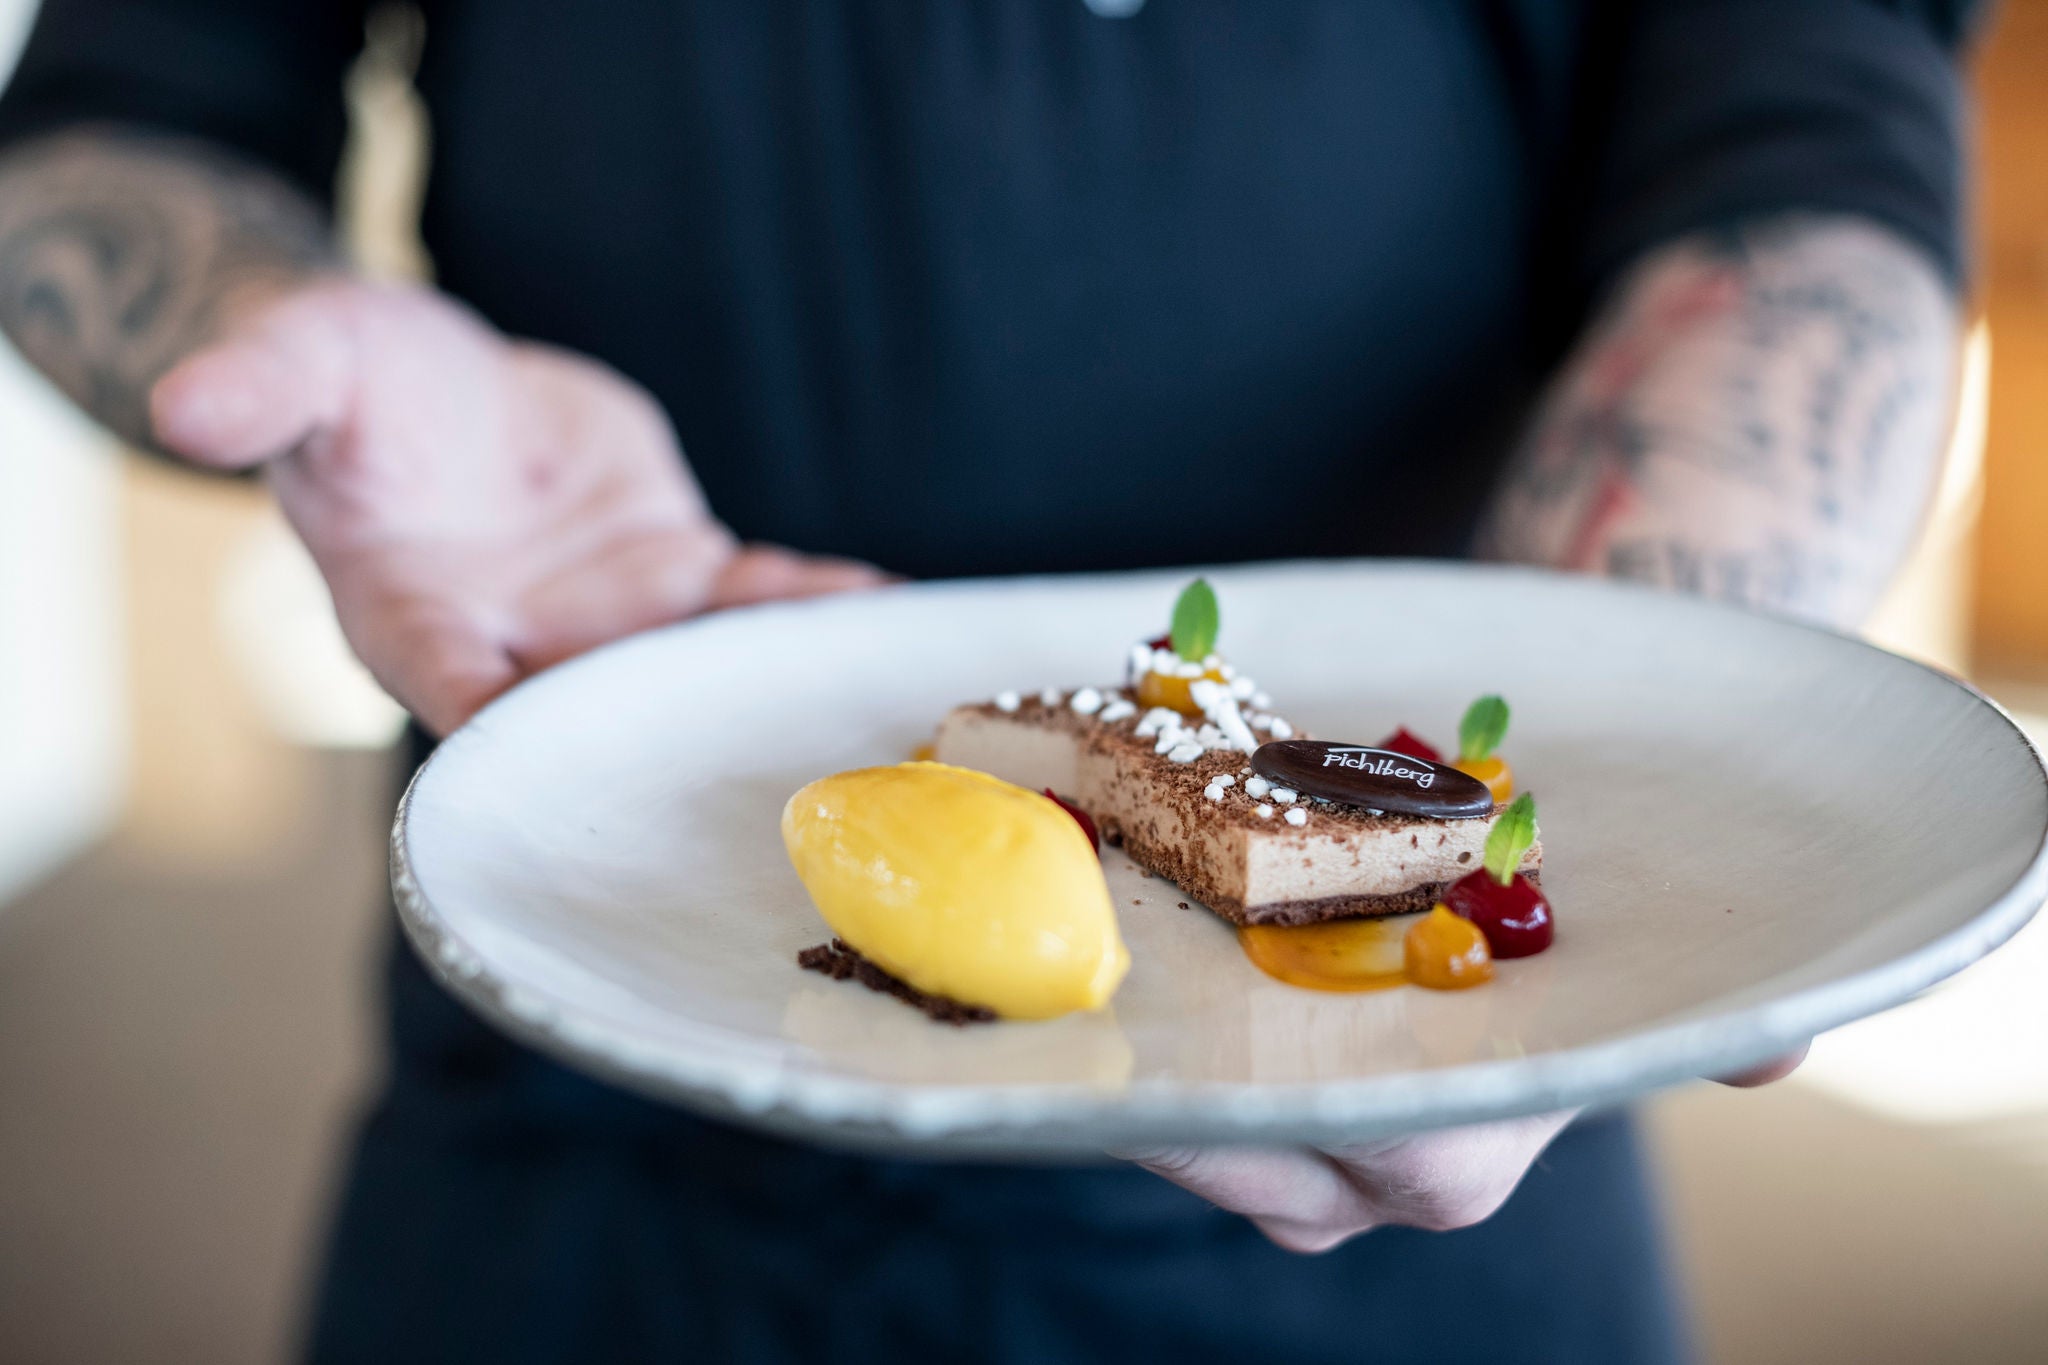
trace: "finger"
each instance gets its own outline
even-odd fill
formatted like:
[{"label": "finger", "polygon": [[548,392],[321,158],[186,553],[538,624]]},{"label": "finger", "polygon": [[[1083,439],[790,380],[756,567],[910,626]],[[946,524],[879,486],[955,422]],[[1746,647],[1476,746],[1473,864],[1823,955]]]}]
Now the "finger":
[{"label": "finger", "polygon": [[709,521],[698,527],[638,532],[615,538],[575,564],[549,576],[520,600],[518,634],[511,644],[512,653],[523,668],[533,672],[629,634],[691,616],[709,607],[721,569],[736,554],[729,533]]},{"label": "finger", "polygon": [[384,598],[364,603],[350,603],[337,594],[337,614],[352,648],[384,689],[432,734],[444,738],[523,676],[516,662],[501,644],[460,611],[446,605],[405,598]]},{"label": "finger", "polygon": [[735,555],[713,587],[709,607],[723,608],[776,600],[792,599],[881,586],[895,580],[874,566],[852,560],[804,555],[773,545],[749,545]]},{"label": "finger", "polygon": [[1333,1164],[1355,1188],[1372,1221],[1442,1231],[1473,1226],[1499,1210],[1546,1147],[1577,1114],[1574,1110],[1419,1134],[1394,1141],[1324,1149]]},{"label": "finger", "polygon": [[1125,1158],[1223,1209],[1249,1218],[1277,1245],[1299,1252],[1321,1252],[1373,1225],[1357,1189],[1322,1156],[1299,1149],[1232,1147],[1163,1149],[1125,1154]]},{"label": "finger", "polygon": [[1776,1082],[1788,1076],[1803,1063],[1811,1047],[1810,1043],[1801,1046],[1795,1051],[1752,1068],[1718,1079],[1721,1084],[1738,1088],[1752,1088]]},{"label": "finger", "polygon": [[430,733],[443,738],[464,724],[481,708],[519,680],[520,670],[504,651],[477,634],[448,632],[420,638],[418,644],[406,652],[393,668],[394,695]]},{"label": "finger", "polygon": [[188,356],[158,379],[150,394],[151,421],[156,438],[164,447],[197,463],[219,468],[243,468],[282,454],[343,420],[352,397],[355,371],[352,335],[343,305],[331,295],[313,293],[272,308],[224,340]]}]

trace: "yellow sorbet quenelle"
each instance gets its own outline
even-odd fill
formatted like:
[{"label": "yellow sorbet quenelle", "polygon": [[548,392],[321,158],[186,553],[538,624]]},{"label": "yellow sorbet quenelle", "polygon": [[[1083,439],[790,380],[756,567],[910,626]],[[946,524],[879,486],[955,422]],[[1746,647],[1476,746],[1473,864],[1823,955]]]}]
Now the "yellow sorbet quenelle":
[{"label": "yellow sorbet quenelle", "polygon": [[876,964],[921,991],[993,1010],[1007,1019],[1043,1019],[1107,1004],[1130,966],[1097,855],[1075,820],[1050,799],[979,772],[930,761],[848,771],[815,781],[797,792],[785,807],[781,828],[790,859],[826,922],[844,940]]}]

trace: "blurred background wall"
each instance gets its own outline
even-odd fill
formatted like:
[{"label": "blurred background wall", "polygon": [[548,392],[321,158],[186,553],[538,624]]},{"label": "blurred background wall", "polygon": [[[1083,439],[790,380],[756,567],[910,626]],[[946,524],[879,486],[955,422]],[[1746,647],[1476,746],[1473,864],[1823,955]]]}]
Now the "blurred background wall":
[{"label": "blurred background wall", "polygon": [[1997,496],[1986,505],[1978,541],[1973,653],[1980,667],[1992,675],[2032,684],[2048,678],[2048,543],[2040,529],[2048,508],[2048,292],[2048,7],[2039,0],[2007,0],[1980,66],[1982,174],[1978,256],[1981,300],[1998,339],[2000,392],[1991,409],[1987,449],[1988,479]]},{"label": "blurred background wall", "polygon": [[[383,832],[393,795],[382,755],[397,715],[345,656],[318,583],[254,485],[199,478],[118,455],[0,345],[0,1362],[275,1361],[289,1357],[336,1159],[375,1064],[372,962],[383,940]],[[2048,930],[2035,927],[1996,958],[1911,1006],[1827,1037],[1792,1082],[1751,1094],[1700,1086],[1660,1099],[1649,1112],[1678,1248],[1710,1362],[2039,1362],[2048,1354]],[[1980,314],[1948,475],[1924,544],[1872,630],[1886,644],[1971,674],[2048,736],[2048,459],[2048,0],[2007,0],[1979,67],[1984,149]],[[359,259],[383,274],[425,270],[410,230],[424,160],[423,121],[405,82],[419,32],[391,12],[350,85],[357,135],[344,180],[347,235]],[[0,71],[10,64],[32,0],[0,0]]]},{"label": "blurred background wall", "polygon": [[[0,857],[0,902],[104,832],[118,803],[127,740],[119,652],[117,467],[97,449],[105,444],[75,412],[49,400],[43,385],[4,346],[0,350],[0,507],[0,748]],[[28,18],[27,7],[0,0],[0,70],[10,65]],[[55,458],[36,458],[42,450],[58,452]]]}]

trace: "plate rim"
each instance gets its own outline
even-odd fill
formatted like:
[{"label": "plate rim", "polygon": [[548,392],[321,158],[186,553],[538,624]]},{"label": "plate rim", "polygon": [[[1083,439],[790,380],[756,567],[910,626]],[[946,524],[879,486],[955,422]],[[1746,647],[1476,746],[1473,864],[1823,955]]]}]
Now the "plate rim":
[{"label": "plate rim", "polygon": [[[1704,1076],[1730,1075],[1782,1055],[1820,1033],[1903,1003],[1996,950],[2030,920],[2048,897],[2048,816],[2027,864],[2014,881],[1966,922],[1910,952],[1834,981],[1808,986],[1774,1002],[1645,1028],[1546,1054],[1325,1081],[1131,1081],[1115,1086],[948,1083],[936,1085],[826,1073],[714,1053],[694,1055],[670,1048],[627,1050],[617,1030],[603,1030],[606,1046],[581,1038],[572,1018],[530,989],[494,977],[442,917],[418,881],[410,845],[414,796],[430,770],[508,698],[554,673],[574,669],[653,633],[691,628],[686,620],[610,642],[509,688],[439,744],[411,776],[395,810],[389,844],[391,890],[404,936],[435,978],[487,1022],[558,1061],[647,1096],[797,1136],[869,1146],[955,1145],[1102,1151],[1100,1140],[1075,1141],[1065,1133],[1083,1127],[1115,1133],[1117,1142],[1340,1141],[1581,1106],[1605,1106]],[[1270,570],[1421,572],[1452,577],[1530,576],[1592,593],[1622,592],[1682,600],[1694,609],[1764,620],[1830,638],[1914,668],[1989,709],[2031,758],[2036,781],[2048,798],[2048,768],[2039,749],[2006,709],[1965,678],[1850,634],[1792,616],[1611,579],[1528,566],[1412,558],[1351,557],[1261,561],[1171,569],[957,578],[902,585],[888,591],[939,594],[967,589]],[[740,607],[745,614],[798,612],[828,598]],[[1426,1097],[1430,1120],[1418,1125],[1411,1112]],[[697,1024],[709,1034],[743,1036]]]}]

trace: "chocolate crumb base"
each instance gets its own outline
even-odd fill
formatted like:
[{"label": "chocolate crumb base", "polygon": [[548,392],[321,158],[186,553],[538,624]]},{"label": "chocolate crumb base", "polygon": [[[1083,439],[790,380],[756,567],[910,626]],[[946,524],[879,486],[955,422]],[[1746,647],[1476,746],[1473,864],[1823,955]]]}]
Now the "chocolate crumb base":
[{"label": "chocolate crumb base", "polygon": [[[1433,881],[1393,894],[1340,896],[1307,900],[1263,903],[1248,908],[1236,903],[1210,904],[1211,910],[1235,925],[1297,926],[1348,918],[1383,917],[1431,909],[1451,883]],[[1520,874],[1527,880],[1540,886],[1540,869]]]},{"label": "chocolate crumb base", "polygon": [[998,1016],[991,1010],[920,991],[878,966],[843,940],[836,938],[830,942],[798,951],[797,962],[801,968],[826,975],[836,980],[855,980],[872,990],[895,997],[936,1021],[957,1026],[995,1021]]}]

